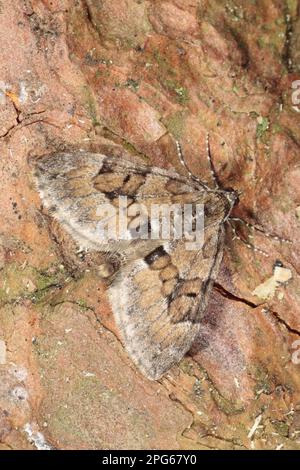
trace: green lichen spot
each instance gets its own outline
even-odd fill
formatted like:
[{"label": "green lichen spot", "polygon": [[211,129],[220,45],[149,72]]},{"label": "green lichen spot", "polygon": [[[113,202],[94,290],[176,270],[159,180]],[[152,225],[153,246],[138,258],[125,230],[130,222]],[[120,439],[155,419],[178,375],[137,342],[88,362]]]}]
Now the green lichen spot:
[{"label": "green lichen spot", "polygon": [[182,136],[185,125],[185,116],[184,112],[180,111],[178,111],[164,120],[163,123],[171,134],[179,140]]},{"label": "green lichen spot", "polygon": [[59,283],[62,275],[58,274],[50,275],[45,272],[39,272],[36,268],[29,266],[23,267],[17,264],[8,264],[1,272],[1,277],[2,279],[0,291],[0,303],[7,303],[15,301],[19,299],[30,299],[35,302],[39,301],[47,292],[48,288]]},{"label": "green lichen spot", "polygon": [[168,90],[169,91],[175,94],[176,99],[179,104],[184,105],[189,101],[189,97],[187,89],[184,87],[182,87],[178,81],[168,79],[164,81],[162,79],[162,83]]},{"label": "green lichen spot", "polygon": [[184,105],[189,101],[189,97],[188,90],[181,84],[176,72],[174,68],[162,54],[158,50],[154,50],[153,55],[156,62],[158,66],[158,70],[157,77],[162,86],[168,91],[175,96],[176,100],[179,104]]},{"label": "green lichen spot", "polygon": [[89,307],[88,306],[85,300],[83,299],[79,299],[77,302],[77,303],[81,309],[85,310]]},{"label": "green lichen spot", "polygon": [[193,393],[198,397],[202,397],[204,393],[204,391],[202,387],[201,382],[199,379],[196,379],[193,385]]},{"label": "green lichen spot", "polygon": [[298,7],[298,0],[286,0],[286,3],[289,14],[293,16],[296,16]]},{"label": "green lichen spot", "polygon": [[137,92],[139,88],[139,82],[135,80],[131,79],[128,79],[125,85],[125,87],[129,88],[135,92]]},{"label": "green lichen spot", "polygon": [[212,397],[219,409],[222,411],[227,415],[232,415],[239,414],[245,411],[244,407],[242,405],[233,402],[220,395],[220,394],[217,389],[213,389],[211,392]]},{"label": "green lichen spot", "polygon": [[272,133],[274,134],[281,133],[283,130],[281,126],[277,123],[275,123],[274,125],[273,123],[272,129]]},{"label": "green lichen spot", "polygon": [[266,47],[265,39],[263,37],[260,37],[257,39],[257,43],[260,49],[264,49],[262,48]]},{"label": "green lichen spot", "polygon": [[89,87],[85,86],[84,85],[83,90],[84,100],[87,111],[92,121],[93,126],[101,125],[97,117],[97,108],[94,97]]},{"label": "green lichen spot", "polygon": [[262,393],[266,394],[270,394],[272,390],[272,384],[270,379],[268,370],[262,365],[257,365],[259,366],[256,366],[254,371],[254,375],[256,382],[255,388],[254,390],[256,395],[260,395]]},{"label": "green lichen spot", "polygon": [[269,128],[270,123],[269,122],[268,118],[260,116],[257,120],[257,122],[256,135],[257,139],[261,139]]},{"label": "green lichen spot", "polygon": [[174,91],[176,92],[178,98],[177,99],[178,102],[183,105],[187,103],[189,101],[189,97],[187,89],[183,87],[178,87],[177,89],[176,87]]},{"label": "green lichen spot", "polygon": [[284,437],[288,437],[289,433],[289,425],[285,422],[276,420],[272,422],[272,424],[274,428],[277,433]]}]

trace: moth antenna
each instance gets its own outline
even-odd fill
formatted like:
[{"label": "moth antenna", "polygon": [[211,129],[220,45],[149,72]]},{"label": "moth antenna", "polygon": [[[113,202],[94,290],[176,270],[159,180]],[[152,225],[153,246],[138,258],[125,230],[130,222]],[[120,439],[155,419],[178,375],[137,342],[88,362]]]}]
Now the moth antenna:
[{"label": "moth antenna", "polygon": [[179,142],[176,139],[175,143],[176,143],[177,152],[179,160],[182,165],[188,173],[189,177],[195,181],[199,184],[205,189],[207,190],[211,190],[207,185],[193,174],[190,170],[185,161],[183,153],[182,148]]},{"label": "moth antenna", "polygon": [[212,178],[214,182],[216,190],[217,189],[222,189],[222,186],[217,175],[217,173],[215,169],[212,157],[210,145],[210,138],[209,133],[207,133],[206,138],[206,147],[207,159],[209,163],[210,171]]},{"label": "moth antenna", "polygon": [[235,222],[235,221],[239,222],[243,224],[247,227],[253,230],[255,230],[263,234],[267,237],[283,243],[292,244],[292,241],[278,236],[279,235],[270,234],[272,233],[266,231],[262,228],[256,225],[257,224],[252,224],[238,217],[229,217],[229,220]]},{"label": "moth antenna", "polygon": [[245,246],[255,252],[259,253],[264,256],[267,257],[270,255],[261,249],[256,247],[252,244],[245,240],[237,234],[236,228],[230,223],[230,220],[232,219],[230,219],[226,221],[232,230],[232,231],[234,235],[233,240],[236,239],[243,243]]}]

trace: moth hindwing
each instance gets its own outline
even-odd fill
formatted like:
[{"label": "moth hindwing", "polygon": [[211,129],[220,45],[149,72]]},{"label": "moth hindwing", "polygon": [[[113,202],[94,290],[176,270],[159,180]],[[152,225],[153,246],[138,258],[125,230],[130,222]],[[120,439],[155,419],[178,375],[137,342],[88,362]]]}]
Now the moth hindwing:
[{"label": "moth hindwing", "polygon": [[[211,287],[217,275],[223,252],[224,223],[232,207],[225,191],[211,190],[195,180],[170,171],[151,167],[122,158],[83,152],[49,154],[37,160],[35,171],[37,186],[44,205],[82,249],[105,252],[108,260],[113,256],[119,256],[122,261],[121,266],[110,285],[108,294],[113,312],[127,351],[142,372],[150,379],[158,379],[180,360],[189,349],[199,330],[201,315],[206,307]],[[201,247],[189,251],[186,247],[186,232],[182,232],[182,237],[165,238],[153,235],[157,227],[153,220],[149,224],[149,216],[154,206],[186,207],[197,204],[204,206],[204,219],[203,242]],[[124,236],[99,237],[99,224],[115,227],[115,221],[123,216],[126,212],[126,228]],[[174,211],[173,222],[180,216]],[[145,227],[147,236],[140,236]],[[125,203],[120,210],[120,202]],[[140,208],[138,213],[133,209]]]}]

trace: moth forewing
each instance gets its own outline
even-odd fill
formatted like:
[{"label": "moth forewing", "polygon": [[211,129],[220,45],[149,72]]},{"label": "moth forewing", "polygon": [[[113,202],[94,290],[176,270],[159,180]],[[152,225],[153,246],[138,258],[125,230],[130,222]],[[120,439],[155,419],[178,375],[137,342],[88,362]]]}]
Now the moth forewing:
[{"label": "moth forewing", "polygon": [[[108,294],[113,312],[127,351],[143,373],[150,379],[158,379],[180,360],[189,349],[197,334],[202,313],[205,309],[212,284],[217,275],[223,250],[224,223],[230,209],[224,192],[206,189],[193,179],[182,176],[174,172],[151,167],[122,158],[83,152],[63,153],[42,157],[37,161],[35,175],[39,192],[44,205],[82,249],[118,254],[122,262],[108,289]],[[156,215],[151,219],[152,211],[156,205]],[[194,218],[197,213],[202,217],[200,222]],[[164,227],[160,227],[161,220],[167,223]]]}]

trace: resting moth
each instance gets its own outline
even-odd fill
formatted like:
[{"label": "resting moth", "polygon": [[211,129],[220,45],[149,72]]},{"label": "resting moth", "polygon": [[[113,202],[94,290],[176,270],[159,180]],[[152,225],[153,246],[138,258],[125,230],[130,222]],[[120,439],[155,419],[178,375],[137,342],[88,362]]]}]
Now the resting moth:
[{"label": "resting moth", "polygon": [[[224,225],[237,199],[237,194],[234,190],[212,189],[192,175],[183,176],[173,171],[155,168],[123,158],[79,151],[71,153],[64,152],[47,155],[38,159],[35,168],[37,187],[44,205],[83,250],[104,252],[107,258],[107,268],[104,267],[104,277],[112,274],[115,259],[119,260],[119,269],[114,274],[108,289],[110,303],[125,346],[132,359],[144,375],[150,379],[157,380],[182,358],[190,348],[199,330],[201,317],[206,307],[210,292],[219,270],[224,247]],[[130,228],[137,225],[136,218],[131,218],[126,239],[98,239],[96,229],[100,217],[97,208],[104,204],[115,210],[120,196],[125,198],[128,210],[141,203],[147,208],[152,204],[182,204],[199,203],[204,206],[204,238],[201,250],[186,250],[186,241],[182,238],[168,240],[132,238]],[[154,228],[147,221],[149,231]]]}]

